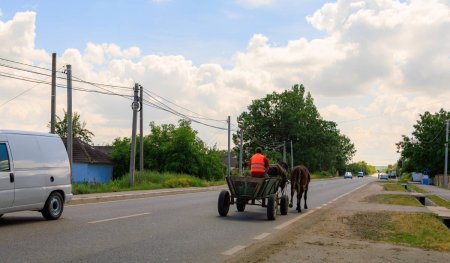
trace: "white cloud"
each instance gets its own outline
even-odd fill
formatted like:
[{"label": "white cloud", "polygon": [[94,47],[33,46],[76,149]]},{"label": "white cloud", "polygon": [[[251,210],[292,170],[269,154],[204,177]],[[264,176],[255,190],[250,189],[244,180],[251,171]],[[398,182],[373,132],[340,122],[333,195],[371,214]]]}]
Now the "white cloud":
[{"label": "white cloud", "polygon": [[256,8],[265,6],[269,6],[273,4],[276,1],[274,0],[236,0],[237,3],[243,6],[251,8]]},{"label": "white cloud", "polygon": [[319,111],[321,115],[324,119],[331,119],[337,122],[344,121],[359,119],[363,118],[365,116],[355,109],[355,108],[347,106],[343,107],[339,107],[338,105],[332,104],[320,109],[319,110]]},{"label": "white cloud", "polygon": [[[224,121],[229,114],[234,119],[254,100],[274,91],[281,91],[296,83],[303,83],[316,99],[322,116],[338,123],[340,129],[354,141],[358,150],[355,160],[365,160],[380,164],[396,161],[395,142],[400,141],[400,135],[408,133],[420,113],[426,110],[434,111],[446,106],[450,96],[448,85],[450,81],[450,9],[447,1],[415,1],[403,2],[383,0],[359,1],[343,0],[326,4],[307,19],[316,28],[326,32],[326,37],[315,39],[293,39],[283,46],[274,46],[267,35],[256,34],[249,40],[247,49],[234,54],[232,67],[228,70],[218,64],[204,64],[196,66],[187,58],[181,55],[167,55],[142,54],[139,47],[124,48],[112,43],[87,43],[84,50],[68,49],[58,58],[58,65],[71,64],[75,76],[92,81],[132,87],[135,81],[143,85],[148,89],[188,109],[206,116]],[[96,135],[95,142],[104,144],[119,136],[129,136],[131,123],[130,101],[120,97],[74,92],[74,110],[78,111]],[[11,21],[0,22],[0,42],[9,44],[0,46],[0,57],[50,68],[51,54],[35,48],[35,12],[17,13]],[[46,125],[49,119],[49,87],[40,85],[0,109],[2,116],[2,128],[47,130]],[[0,104],[30,87],[29,83],[0,77]],[[167,123],[178,118],[152,108],[145,108],[145,122]],[[58,89],[57,101],[59,115],[65,107],[65,89]],[[212,130],[195,126],[202,138],[211,138]],[[217,136],[219,146],[226,145],[226,132]],[[2,71],[33,77],[37,76],[0,68]],[[270,4],[274,1],[246,2],[256,4]],[[121,93],[131,94],[130,90],[114,90]]]}]

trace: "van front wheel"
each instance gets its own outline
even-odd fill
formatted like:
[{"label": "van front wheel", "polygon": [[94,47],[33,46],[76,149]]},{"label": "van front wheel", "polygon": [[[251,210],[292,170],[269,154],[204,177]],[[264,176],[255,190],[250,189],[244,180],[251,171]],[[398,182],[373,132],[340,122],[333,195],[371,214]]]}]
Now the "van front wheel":
[{"label": "van front wheel", "polygon": [[48,198],[42,211],[41,212],[44,218],[48,220],[55,220],[59,218],[62,215],[64,203],[61,194],[57,192],[53,192]]}]

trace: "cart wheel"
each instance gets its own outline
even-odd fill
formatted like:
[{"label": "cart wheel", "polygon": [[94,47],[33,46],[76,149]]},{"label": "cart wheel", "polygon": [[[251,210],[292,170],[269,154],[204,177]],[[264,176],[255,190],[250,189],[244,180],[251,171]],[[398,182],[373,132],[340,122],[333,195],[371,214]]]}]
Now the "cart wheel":
[{"label": "cart wheel", "polygon": [[220,194],[218,200],[218,211],[221,217],[222,216],[227,216],[229,210],[230,204],[230,195],[228,191],[227,190],[223,190]]},{"label": "cart wheel", "polygon": [[268,198],[267,210],[267,214],[268,220],[275,220],[276,218],[277,209],[278,205],[277,204],[276,195],[270,195]]},{"label": "cart wheel", "polygon": [[287,195],[282,195],[280,201],[280,209],[281,215],[287,215],[288,212],[289,198]]},{"label": "cart wheel", "polygon": [[238,212],[243,212],[245,210],[246,204],[243,200],[239,200],[239,199],[236,201],[236,205]]}]

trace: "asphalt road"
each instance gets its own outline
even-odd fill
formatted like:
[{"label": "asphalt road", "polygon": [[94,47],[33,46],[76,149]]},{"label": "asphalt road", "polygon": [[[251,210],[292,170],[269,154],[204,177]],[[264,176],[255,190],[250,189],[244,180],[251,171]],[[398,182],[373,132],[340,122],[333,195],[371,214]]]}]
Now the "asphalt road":
[{"label": "asphalt road", "polygon": [[266,217],[266,209],[259,206],[247,206],[245,212],[237,212],[235,206],[231,206],[227,217],[219,217],[217,210],[217,201],[219,192],[206,192],[97,203],[80,205],[66,206],[62,217],[56,221],[45,221],[38,212],[24,212],[7,214],[0,218],[0,262],[153,262],[220,262],[246,246],[273,233],[317,209],[341,196],[375,179],[366,177],[361,178],[312,181],[308,195],[308,203],[309,209],[300,214],[290,208],[287,216],[277,215],[276,221],[268,221]]}]

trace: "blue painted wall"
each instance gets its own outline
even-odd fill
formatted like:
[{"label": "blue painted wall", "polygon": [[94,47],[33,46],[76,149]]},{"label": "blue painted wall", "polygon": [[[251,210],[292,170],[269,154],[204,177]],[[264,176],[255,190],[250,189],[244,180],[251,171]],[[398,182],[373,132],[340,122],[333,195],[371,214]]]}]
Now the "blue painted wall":
[{"label": "blue painted wall", "polygon": [[77,163],[73,163],[72,172],[72,180],[77,183],[88,182],[106,183],[110,181],[112,177],[113,167],[112,165],[100,164]]}]

